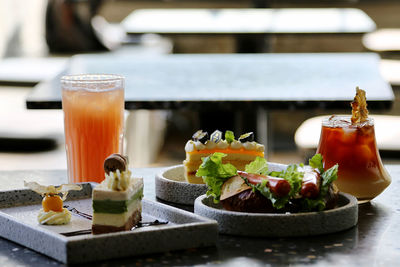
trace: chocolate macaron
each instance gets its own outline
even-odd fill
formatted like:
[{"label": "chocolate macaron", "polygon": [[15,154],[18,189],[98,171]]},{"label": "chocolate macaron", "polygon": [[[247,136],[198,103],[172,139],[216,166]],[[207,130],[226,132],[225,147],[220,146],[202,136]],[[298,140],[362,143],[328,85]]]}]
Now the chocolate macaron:
[{"label": "chocolate macaron", "polygon": [[121,172],[125,171],[127,167],[128,163],[127,158],[119,154],[114,153],[105,159],[104,164],[104,169],[107,174],[111,173],[109,172],[114,172],[117,170],[119,170]]}]

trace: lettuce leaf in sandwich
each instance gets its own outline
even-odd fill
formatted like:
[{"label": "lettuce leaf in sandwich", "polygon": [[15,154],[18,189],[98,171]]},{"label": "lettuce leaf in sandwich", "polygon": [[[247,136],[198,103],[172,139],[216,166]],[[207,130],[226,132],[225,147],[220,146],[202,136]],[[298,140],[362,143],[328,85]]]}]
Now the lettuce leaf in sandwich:
[{"label": "lettuce leaf in sandwich", "polygon": [[225,153],[216,152],[209,156],[202,159],[202,163],[200,167],[196,173],[196,176],[202,177],[204,181],[208,187],[207,196],[213,196],[214,202],[218,203],[220,198],[222,185],[227,180],[231,177],[237,175],[237,171],[236,167],[231,164],[227,163],[228,164],[222,164],[222,158],[227,156]]}]

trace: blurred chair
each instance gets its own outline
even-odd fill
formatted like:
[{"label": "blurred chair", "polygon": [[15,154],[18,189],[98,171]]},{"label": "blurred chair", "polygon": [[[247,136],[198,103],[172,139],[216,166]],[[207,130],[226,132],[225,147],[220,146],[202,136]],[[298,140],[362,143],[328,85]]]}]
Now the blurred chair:
[{"label": "blurred chair", "polygon": [[389,52],[400,52],[400,29],[393,28],[387,29],[380,29],[370,33],[364,34],[362,41],[363,45],[368,49],[374,52],[382,53]]},{"label": "blurred chair", "polygon": [[155,162],[164,143],[164,138],[167,125],[167,111],[161,111],[137,110],[135,111],[130,111],[126,119],[125,150],[125,154],[128,155],[130,167],[140,167],[147,166]]},{"label": "blurred chair", "polygon": [[380,29],[370,33],[364,35],[362,41],[364,47],[373,52],[379,53],[383,59],[381,60],[380,67],[382,75],[392,86],[398,88],[400,85],[400,28],[387,28],[383,29]]},{"label": "blurred chair", "polygon": [[108,49],[97,36],[92,24],[92,20],[95,16],[101,4],[101,0],[72,1],[56,0],[49,0],[47,5],[46,14],[46,21],[45,25],[46,33],[46,40],[51,53],[80,53],[96,51],[103,51]]},{"label": "blurred chair", "polygon": [[19,87],[2,87],[0,91],[1,92],[0,105],[0,152],[24,153],[49,151],[54,150],[63,145],[64,141],[63,118],[62,110],[27,110],[24,108],[25,104],[24,97],[30,90]]},{"label": "blurred chair", "polygon": [[27,89],[14,87],[2,87],[0,90],[0,114],[1,118],[0,123],[0,170],[16,170],[55,169],[66,169],[67,165],[66,156],[64,145],[63,115],[61,110],[27,110],[24,108],[25,104],[25,95],[28,91]]},{"label": "blurred chair", "polygon": [[64,142],[63,119],[62,111],[56,111],[35,111],[25,112],[23,111],[15,113],[11,116],[5,119],[0,120],[0,152],[33,152],[54,150],[61,144]]},{"label": "blurred chair", "polygon": [[400,87],[400,60],[392,59],[382,59],[380,62],[380,70],[382,75],[384,79],[390,83],[394,90],[395,89]]},{"label": "blurred chair", "polygon": [[25,0],[11,0],[9,1],[0,1],[0,58],[5,57],[14,57],[25,56],[34,57],[43,56],[48,51],[43,37],[44,35],[44,12],[47,0],[24,1]]}]

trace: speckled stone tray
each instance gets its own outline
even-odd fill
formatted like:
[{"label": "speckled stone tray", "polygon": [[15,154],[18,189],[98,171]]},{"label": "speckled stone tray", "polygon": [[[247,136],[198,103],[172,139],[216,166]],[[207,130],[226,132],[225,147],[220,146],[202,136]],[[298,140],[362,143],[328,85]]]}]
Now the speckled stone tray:
[{"label": "speckled stone tray", "polygon": [[344,193],[339,193],[338,205],[335,209],[319,212],[313,212],[290,214],[249,213],[224,210],[220,204],[215,204],[212,198],[204,195],[198,197],[195,202],[194,209],[195,213],[208,218],[216,220],[218,223],[220,233],[244,236],[271,237],[284,237],[305,236],[325,234],[337,232],[350,228],[356,225],[358,220],[358,207],[357,200],[354,196]]},{"label": "speckled stone tray", "polygon": [[[170,202],[180,204],[189,205],[193,205],[197,197],[206,193],[208,187],[204,184],[191,184],[187,182],[184,177],[184,169],[183,165],[177,165],[166,168],[156,175],[155,180],[156,196],[161,199]],[[274,170],[279,171],[283,169],[287,166],[283,164],[269,162],[268,165],[270,170]]]},{"label": "speckled stone tray", "polygon": [[[36,193],[30,190],[20,190],[0,192],[0,235],[5,238],[37,251],[64,263],[77,263],[94,261],[153,253],[190,248],[215,245],[218,235],[218,228],[216,222],[192,213],[149,200],[143,199],[142,221],[152,221],[156,220],[169,221],[168,224],[140,228],[130,231],[97,235],[90,234],[68,237],[59,233],[68,232],[91,228],[91,221],[72,214],[71,222],[67,225],[57,226],[39,225],[36,218],[38,211],[41,207],[41,197]],[[70,193],[65,204],[74,207],[84,213],[92,214],[91,202],[92,184],[83,184],[83,190]]]}]

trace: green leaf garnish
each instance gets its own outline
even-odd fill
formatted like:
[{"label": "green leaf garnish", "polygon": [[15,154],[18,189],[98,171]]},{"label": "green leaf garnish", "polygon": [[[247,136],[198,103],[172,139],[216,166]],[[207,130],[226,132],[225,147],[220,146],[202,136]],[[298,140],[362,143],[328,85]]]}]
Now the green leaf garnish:
[{"label": "green leaf garnish", "polygon": [[324,199],[320,197],[319,197],[315,199],[306,198],[302,199],[301,206],[301,210],[304,211],[320,211],[324,210],[326,205]]},{"label": "green leaf garnish", "polygon": [[302,183],[302,179],[304,175],[304,172],[302,172],[298,171],[298,165],[294,164],[290,164],[283,173],[282,178],[283,178],[288,181],[291,187],[289,194],[290,197],[295,196],[299,191],[300,193]]},{"label": "green leaf garnish", "polygon": [[318,169],[320,173],[323,173],[324,171],[323,165],[322,161],[323,159],[321,154],[316,154],[310,159],[309,160],[309,165],[313,168],[314,168]]},{"label": "green leaf garnish", "polygon": [[228,130],[225,132],[225,139],[229,144],[235,140],[235,137],[233,132]]},{"label": "green leaf garnish", "polygon": [[260,157],[256,157],[256,159],[250,163],[245,166],[245,171],[249,173],[267,175],[268,173],[268,164],[265,158]]},{"label": "green leaf garnish", "polygon": [[321,176],[322,180],[320,191],[320,195],[321,193],[324,197],[328,192],[330,184],[336,180],[338,176],[337,176],[339,164],[336,164],[329,169],[324,172],[323,172]]}]

